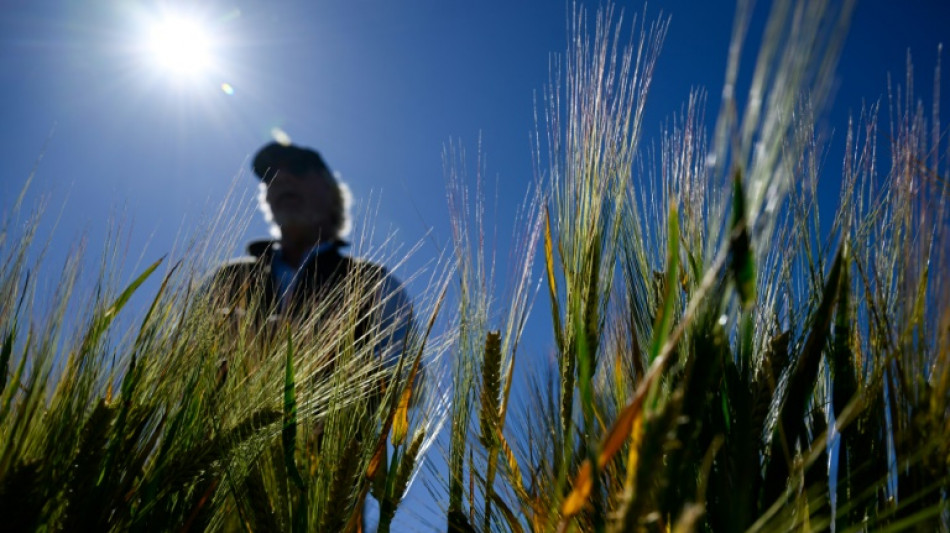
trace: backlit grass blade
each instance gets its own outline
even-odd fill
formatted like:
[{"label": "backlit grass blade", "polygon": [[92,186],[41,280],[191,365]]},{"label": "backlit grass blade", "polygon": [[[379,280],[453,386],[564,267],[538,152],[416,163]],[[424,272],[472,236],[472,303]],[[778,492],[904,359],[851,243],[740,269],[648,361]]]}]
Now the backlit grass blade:
[{"label": "backlit grass blade", "polygon": [[[354,439],[344,444],[343,452],[338,461],[328,467],[332,469],[332,477],[327,497],[327,511],[323,514],[321,523],[316,529],[320,531],[353,531],[352,525],[344,528],[344,524],[352,523],[361,517],[361,506],[366,495],[362,492],[356,500],[356,507],[352,503],[353,484],[359,479],[360,453],[361,445]],[[302,524],[299,531],[306,531]]]},{"label": "backlit grass blade", "polygon": [[661,313],[657,315],[654,325],[652,340],[650,346],[649,363],[652,364],[667,340],[673,320],[676,292],[679,288],[679,233],[678,210],[675,204],[671,202],[668,213],[668,230],[666,272],[666,280]]},{"label": "backlit grass blade", "polygon": [[[621,450],[623,444],[634,435],[634,429],[641,419],[643,415],[643,402],[646,395],[637,395],[632,402],[623,409],[608,432],[600,449],[598,456],[598,462],[602,469],[613,457],[617,453]],[[636,467],[633,465],[627,464],[627,468]]]},{"label": "backlit grass blade", "polygon": [[114,319],[126,304],[138,288],[144,283],[163,261],[163,257],[151,265],[127,286],[113,302],[113,303],[92,320],[84,338],[81,348],[81,354],[85,354],[91,351],[96,345],[101,337],[108,329]]},{"label": "backlit grass blade", "polygon": [[399,446],[403,444],[407,435],[409,425],[408,416],[408,412],[413,389],[412,385],[410,382],[401,394],[398,402],[393,420],[391,440],[393,446]]},{"label": "backlit grass blade", "polygon": [[[441,289],[431,312],[417,352],[413,355],[413,362],[407,380],[407,386],[412,384],[418,374],[425,347],[437,319],[448,290],[448,278]],[[371,482],[376,478],[386,452],[386,441],[393,424],[396,413],[394,405],[389,410],[380,432],[376,443],[373,449],[373,455],[365,471],[365,478]],[[354,530],[359,520],[359,516],[355,514],[347,521],[346,530]],[[364,482],[357,501],[363,501],[370,485]],[[401,372],[401,361],[398,371]],[[449,520],[451,525],[451,510]],[[402,362],[403,357],[399,357]]]},{"label": "backlit grass blade", "polygon": [[[410,479],[413,474],[425,436],[425,428],[420,428],[413,436],[405,450],[398,458],[398,466],[389,470],[391,478],[387,484],[387,491],[380,503],[380,515],[377,533],[385,533],[389,531],[398,506],[405,494]],[[395,462],[398,457],[394,457]]]},{"label": "backlit grass blade", "polygon": [[66,486],[67,499],[66,503],[67,521],[64,525],[64,530],[77,531],[90,531],[102,529],[107,524],[102,522],[101,510],[97,503],[107,497],[102,492],[100,475],[103,469],[103,463],[106,459],[107,444],[110,439],[122,439],[121,435],[109,434],[115,414],[115,409],[101,400],[96,406],[85,422],[78,448]]},{"label": "backlit grass blade", "polygon": [[147,268],[134,280],[130,283],[116,299],[109,308],[105,311],[104,316],[109,319],[114,318],[126,304],[138,288],[145,282],[164,260],[164,256],[156,261]]},{"label": "backlit grass blade", "polygon": [[[136,387],[140,381],[141,371],[137,363],[137,357],[134,352],[130,359],[130,363],[122,382],[120,390],[121,396],[121,403],[116,417],[114,430],[116,435],[124,435],[130,412],[132,410]],[[120,451],[119,447],[121,443],[121,439],[115,438],[111,443],[99,475],[98,483],[116,474],[113,470]]]},{"label": "backlit grass blade", "polygon": [[2,347],[0,347],[0,396],[1,398],[6,385],[8,374],[9,361],[13,350],[13,344],[16,333],[16,323],[14,322],[3,342]]},{"label": "backlit grass blade", "polygon": [[[639,386],[636,396],[621,412],[606,436],[597,455],[598,466],[602,469],[621,448],[622,444],[631,437],[633,428],[636,421],[642,414],[644,400],[651,389],[654,381],[661,373],[652,371]],[[561,509],[564,520],[571,518],[579,512],[586,503],[594,485],[592,464],[589,459],[583,462],[572,483],[572,489],[562,504]]]},{"label": "backlit grass blade", "polygon": [[283,401],[283,413],[282,444],[284,464],[290,479],[298,489],[305,490],[305,484],[298,469],[295,456],[296,452],[297,420],[297,407],[295,389],[294,350],[291,332],[288,328]]},{"label": "backlit grass blade", "polygon": [[596,371],[597,365],[597,358],[602,327],[599,309],[601,300],[600,289],[601,275],[600,270],[602,257],[601,238],[599,234],[594,234],[592,240],[587,259],[589,270],[585,275],[587,275],[586,294],[583,300],[584,310],[583,318],[584,322],[583,334],[589,368],[591,377]]},{"label": "backlit grass blade", "polygon": [[497,494],[493,494],[492,496],[494,504],[501,512],[510,531],[514,533],[521,533],[524,531],[521,525],[518,515],[509,507],[501,496]]},{"label": "backlit grass blade", "polygon": [[565,333],[562,326],[560,306],[558,302],[558,295],[553,250],[554,246],[551,228],[550,211],[545,206],[545,225],[544,242],[545,262],[551,306],[553,329],[558,350],[559,358],[560,409],[559,414],[561,434],[563,438],[564,449],[558,452],[566,455],[572,426],[575,373],[575,355],[573,347],[574,340],[569,347],[565,341]]},{"label": "backlit grass blade", "polygon": [[[717,419],[713,414],[720,403],[716,400],[721,388],[724,362],[731,361],[726,340],[718,321],[720,299],[717,294],[708,308],[700,312],[691,334],[693,340],[679,386],[683,397],[680,421],[676,428],[676,441],[683,444],[669,450],[666,460],[668,465],[665,474],[669,481],[661,493],[659,502],[660,512],[671,516],[679,512],[683,501],[699,490],[695,467],[709,450],[708,440],[712,434],[725,432],[723,426],[712,421]],[[628,465],[628,479],[632,478],[633,473]],[[635,467],[635,462],[632,458],[627,462]],[[626,484],[632,490],[631,481]],[[631,456],[635,449],[631,446]]]},{"label": "backlit grass blade", "polygon": [[742,308],[747,309],[754,303],[756,290],[756,271],[754,254],[752,248],[751,239],[747,223],[745,195],[743,189],[741,169],[737,168],[734,174],[730,250],[731,258],[730,265]]},{"label": "backlit grass blade", "polygon": [[[585,460],[574,478],[571,491],[561,505],[562,523],[579,513],[586,504],[593,487],[593,469],[590,460]],[[564,527],[559,527],[559,530],[564,530]]]},{"label": "backlit grass blade", "polygon": [[505,457],[508,471],[508,477],[511,486],[522,503],[526,503],[531,499],[524,485],[524,479],[516,457],[507,440],[502,432],[498,429],[496,436],[500,444],[501,450]]},{"label": "backlit grass blade", "polygon": [[763,504],[768,504],[776,500],[786,488],[796,443],[802,434],[804,420],[808,413],[808,402],[817,378],[822,353],[829,333],[835,301],[840,291],[841,275],[845,248],[843,244],[837,252],[834,262],[823,289],[820,302],[811,319],[811,326],[800,354],[788,379],[786,396],[781,406],[777,423],[771,439],[764,487]]},{"label": "backlit grass blade", "polygon": [[[134,346],[138,347],[143,340],[147,326],[153,314],[158,307],[172,277],[182,264],[182,261],[178,261],[165,276],[143,319],[137,336],[135,341]],[[153,266],[158,267],[158,262]]]},{"label": "backlit grass blade", "polygon": [[553,239],[551,225],[550,212],[545,206],[544,247],[545,266],[546,270],[551,308],[554,335],[557,346],[560,352],[564,353],[565,349],[561,321],[561,313],[558,298],[557,284],[555,274],[555,262],[553,252]]},{"label": "backlit grass blade", "polygon": [[[852,320],[849,271],[850,257],[844,257],[831,345],[830,362],[832,374],[832,404],[836,416],[843,412],[858,390],[857,375],[851,348]],[[839,456],[837,485],[838,501],[845,502],[851,492],[861,487],[852,487],[851,469],[857,466],[853,462],[857,446],[867,446],[858,435],[859,428],[856,424],[845,428],[842,432]],[[857,519],[856,513],[850,518]]]}]

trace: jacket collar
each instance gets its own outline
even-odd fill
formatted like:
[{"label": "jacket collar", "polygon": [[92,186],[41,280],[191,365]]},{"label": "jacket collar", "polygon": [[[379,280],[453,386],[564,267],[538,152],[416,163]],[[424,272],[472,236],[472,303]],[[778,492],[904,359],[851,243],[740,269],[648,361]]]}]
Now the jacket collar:
[{"label": "jacket collar", "polygon": [[[279,241],[275,240],[260,240],[250,242],[247,247],[248,254],[256,258],[262,258],[271,259],[274,253],[279,247]],[[324,248],[319,251],[320,254],[332,251],[339,253],[339,249],[348,246],[348,242],[339,239],[334,241]]]}]

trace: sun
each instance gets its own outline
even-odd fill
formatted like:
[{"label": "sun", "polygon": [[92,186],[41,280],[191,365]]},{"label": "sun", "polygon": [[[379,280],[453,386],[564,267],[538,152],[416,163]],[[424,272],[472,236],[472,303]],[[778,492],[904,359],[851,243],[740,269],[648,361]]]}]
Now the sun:
[{"label": "sun", "polygon": [[213,67],[213,39],[205,26],[199,19],[180,14],[164,14],[152,22],[148,32],[147,49],[151,57],[160,68],[179,78],[193,78],[206,73]]}]

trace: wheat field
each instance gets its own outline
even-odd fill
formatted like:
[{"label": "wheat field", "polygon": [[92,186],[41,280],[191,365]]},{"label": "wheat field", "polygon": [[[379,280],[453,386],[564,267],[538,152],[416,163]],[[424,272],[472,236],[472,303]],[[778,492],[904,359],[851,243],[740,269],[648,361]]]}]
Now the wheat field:
[{"label": "wheat field", "polygon": [[[224,314],[206,275],[227,254],[238,218],[228,203],[200,238],[122,283],[110,251],[97,263],[76,250],[50,295],[41,298],[31,274],[44,262],[44,245],[35,232],[43,211],[17,203],[0,230],[0,515],[10,531],[365,531],[367,500],[375,502],[375,529],[389,532],[411,486],[432,492],[431,505],[447,531],[947,531],[950,526],[950,318],[948,150],[938,111],[918,104],[909,88],[844,124],[844,162],[821,165],[824,150],[816,125],[827,103],[851,3],[774,1],[749,87],[738,86],[739,54],[731,55],[721,102],[697,89],[652,150],[644,144],[643,118],[670,19],[641,16],[624,26],[614,8],[572,12],[568,49],[558,56],[538,104],[533,156],[538,170],[516,221],[510,285],[501,297],[493,289],[494,263],[481,238],[489,229],[463,147],[450,143],[443,155],[454,245],[427,275],[428,292],[415,302],[416,322],[395,365],[380,365],[373,348],[391,333],[380,326],[363,332],[365,282],[357,276],[330,297],[310,303],[314,313],[302,322],[256,321],[257,311]],[[818,211],[818,179],[842,183],[834,212]],[[555,349],[542,354],[541,341],[524,334],[529,314],[542,316]],[[137,316],[126,306],[147,279],[161,282]],[[742,44],[743,9],[739,10],[733,45]],[[720,108],[711,124],[704,119],[708,104]]]}]

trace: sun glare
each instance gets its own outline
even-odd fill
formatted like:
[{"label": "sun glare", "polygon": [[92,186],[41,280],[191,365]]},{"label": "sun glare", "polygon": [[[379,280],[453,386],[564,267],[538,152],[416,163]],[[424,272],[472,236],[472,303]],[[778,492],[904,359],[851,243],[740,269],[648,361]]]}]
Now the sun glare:
[{"label": "sun glare", "polygon": [[198,20],[179,15],[166,15],[154,23],[150,30],[148,47],[151,54],[160,67],[180,77],[192,77],[206,73],[212,65],[212,41],[207,31]]}]

